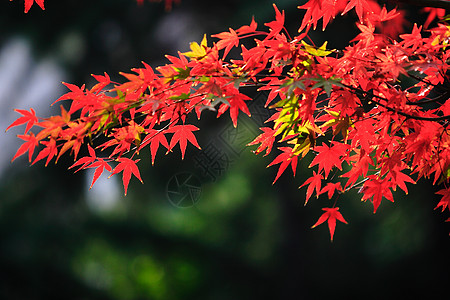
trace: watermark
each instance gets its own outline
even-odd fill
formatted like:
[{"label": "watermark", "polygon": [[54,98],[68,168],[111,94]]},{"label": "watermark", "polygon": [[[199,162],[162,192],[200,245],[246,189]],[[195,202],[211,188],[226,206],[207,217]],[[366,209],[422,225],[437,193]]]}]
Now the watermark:
[{"label": "watermark", "polygon": [[234,127],[230,122],[199,152],[194,156],[195,166],[200,169],[202,175],[207,177],[214,182],[223,175],[226,170],[234,163],[247,148],[246,145],[249,143],[259,134],[259,127],[262,127],[265,121],[270,118],[272,113],[268,108],[264,107],[265,102],[267,99],[267,92],[260,92],[254,99],[247,104],[251,113],[251,118],[248,118],[241,113],[238,118],[237,127]]},{"label": "watermark", "polygon": [[194,157],[195,166],[201,170],[203,175],[209,177],[212,181],[216,181],[218,177],[222,175],[229,167],[232,162],[229,156],[217,142],[213,140],[210,142],[196,155]]},{"label": "watermark", "polygon": [[166,191],[166,195],[170,203],[174,206],[178,208],[188,208],[193,206],[199,201],[201,194],[202,190],[201,186],[201,182],[198,177],[194,174],[189,172],[180,172],[171,177],[168,181]]},{"label": "watermark", "polygon": [[231,123],[225,127],[207,144],[194,157],[195,167],[199,169],[203,177],[206,177],[214,182],[225,173],[234,162],[236,162],[241,155],[246,149],[246,145],[252,141],[258,134],[258,128],[248,119],[243,117],[238,119],[238,126],[235,128]]},{"label": "watermark", "polygon": [[176,207],[180,207],[185,208],[193,206],[199,199],[201,192],[201,182],[199,177],[204,178],[204,181],[217,181],[241,155],[247,149],[246,145],[249,143],[260,133],[259,128],[263,126],[265,121],[270,118],[273,112],[263,106],[267,98],[267,92],[259,92],[254,99],[247,104],[252,118],[248,118],[241,113],[238,118],[237,128],[230,122],[223,128],[199,151],[193,157],[195,167],[199,172],[198,177],[193,173],[187,172],[178,173],[169,180],[167,187],[167,196],[169,201]]}]

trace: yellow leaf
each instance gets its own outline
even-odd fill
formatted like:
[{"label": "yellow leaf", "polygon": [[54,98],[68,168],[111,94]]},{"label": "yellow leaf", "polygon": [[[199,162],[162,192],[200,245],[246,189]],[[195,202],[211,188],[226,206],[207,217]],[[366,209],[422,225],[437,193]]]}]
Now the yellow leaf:
[{"label": "yellow leaf", "polygon": [[299,138],[294,140],[290,142],[287,143],[292,144],[294,144],[293,151],[293,153],[294,155],[304,157],[309,151],[311,147],[311,141],[309,136],[304,137],[306,138]]},{"label": "yellow leaf", "polygon": [[321,47],[317,48],[308,44],[302,40],[301,42],[305,47],[305,51],[312,55],[317,56],[326,56],[333,52],[333,50],[328,50],[326,49],[327,41],[325,41],[323,45]]},{"label": "yellow leaf", "polygon": [[190,52],[182,53],[185,55],[191,58],[197,59],[197,60],[201,59],[206,56],[208,47],[207,48],[207,43],[206,34],[205,34],[200,44],[200,45],[196,42],[192,42],[190,43],[190,47],[191,51]]}]

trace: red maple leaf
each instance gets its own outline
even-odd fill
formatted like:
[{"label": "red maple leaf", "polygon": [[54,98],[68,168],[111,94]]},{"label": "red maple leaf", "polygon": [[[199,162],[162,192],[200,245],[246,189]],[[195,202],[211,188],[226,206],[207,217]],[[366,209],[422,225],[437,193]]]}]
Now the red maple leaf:
[{"label": "red maple leaf", "polygon": [[[112,171],[112,169],[110,165],[103,159],[101,158],[97,158],[97,161],[93,162],[92,164],[87,167],[90,168],[95,168],[93,179],[89,189],[91,189],[94,184],[96,181],[98,179],[105,169],[110,172]],[[138,173],[139,175],[139,170]]]},{"label": "red maple leaf", "polygon": [[259,129],[265,132],[256,137],[253,141],[248,144],[247,145],[247,146],[254,145],[261,143],[261,145],[254,151],[255,155],[260,153],[266,149],[266,154],[265,152],[264,156],[268,155],[271,151],[273,144],[275,140],[275,134],[277,130],[269,128],[270,127],[264,127]]},{"label": "red maple leaf", "polygon": [[25,0],[25,13],[29,13],[28,12],[34,3],[35,2],[40,6],[42,10],[45,10],[44,4],[44,0]]},{"label": "red maple leaf", "polygon": [[446,10],[442,8],[426,7],[421,11],[429,13],[427,19],[424,24],[424,28],[428,28],[428,27],[432,21],[436,18],[442,18],[445,16]]},{"label": "red maple leaf", "polygon": [[104,71],[104,75],[96,75],[92,74],[92,76],[99,82],[93,86],[90,91],[93,93],[97,93],[97,94],[102,91],[105,87],[111,83],[111,80],[109,75],[105,72]]},{"label": "red maple leaf", "polygon": [[276,20],[263,24],[270,28],[270,32],[266,39],[269,39],[280,33],[284,26],[285,16],[284,10],[281,12],[280,12],[275,4],[273,4],[273,6],[275,10],[276,16]]},{"label": "red maple leaf", "polygon": [[232,48],[235,47],[239,46],[239,37],[236,32],[231,28],[229,28],[230,32],[224,32],[217,34],[212,35],[212,37],[215,37],[220,39],[221,40],[217,42],[217,46],[219,50],[225,48],[225,53],[224,51],[223,59],[224,59]]},{"label": "red maple leaf", "polygon": [[242,34],[247,34],[255,32],[257,28],[257,24],[254,19],[254,17],[252,17],[252,21],[251,21],[250,25],[246,25],[242,26],[238,29],[235,31],[239,34],[244,35]]},{"label": "red maple leaf", "polygon": [[373,175],[368,176],[369,180],[366,181],[362,189],[363,195],[362,200],[364,201],[370,198],[372,198],[374,209],[374,214],[381,203],[383,197],[392,202],[394,202],[393,196],[391,190],[392,184],[387,178],[379,179]]},{"label": "red maple leaf", "polygon": [[300,188],[308,184],[309,184],[307,189],[306,196],[305,205],[306,205],[314,190],[315,188],[317,198],[321,190],[321,182],[323,178],[323,177],[319,172],[317,175],[315,171],[313,171],[313,175],[308,178],[299,188]]},{"label": "red maple leaf", "polygon": [[356,156],[356,162],[355,160],[352,164],[352,168],[346,173],[341,176],[344,177],[348,177],[348,180],[345,186],[345,188],[346,188],[353,185],[357,181],[360,176],[366,176],[367,173],[369,169],[369,165],[374,165],[373,159],[368,154],[367,155],[363,149],[360,153],[355,155],[350,158],[352,161]]},{"label": "red maple leaf", "polygon": [[178,143],[179,143],[181,152],[182,154],[182,159],[184,159],[185,150],[187,145],[187,141],[188,141],[199,149],[201,149],[201,147],[199,146],[194,134],[191,132],[199,130],[196,126],[192,125],[176,125],[165,131],[168,132],[173,132],[174,134],[171,139],[170,144],[170,149],[174,149],[172,148]]},{"label": "red maple leaf", "polygon": [[168,142],[164,134],[161,130],[160,130],[151,129],[146,131],[148,134],[144,139],[140,147],[141,150],[144,147],[149,143],[150,143],[150,147],[152,159],[152,165],[154,165],[154,161],[160,144],[167,148],[168,149],[170,149]]},{"label": "red maple leaf", "polygon": [[440,207],[442,207],[442,212],[447,208],[448,208],[450,212],[450,188],[444,188],[446,189],[441,189],[435,193],[443,196],[442,198],[435,208],[436,209]]},{"label": "red maple leaf", "polygon": [[297,8],[301,9],[305,9],[306,11],[305,15],[302,22],[299,32],[303,30],[305,27],[313,25],[313,28],[316,29],[317,23],[323,17],[323,31],[325,29],[330,20],[335,18],[336,15],[344,9],[348,1],[346,0],[310,0],[305,4]]},{"label": "red maple leaf", "polygon": [[298,156],[293,154],[293,149],[289,147],[279,147],[278,149],[283,151],[284,152],[280,154],[266,167],[269,167],[276,164],[281,163],[275,179],[273,183],[273,185],[285,170],[290,163],[295,177],[295,174],[298,160]]},{"label": "red maple leaf", "polygon": [[92,163],[97,159],[95,151],[88,143],[88,149],[90,156],[86,156],[81,158],[69,167],[69,169],[79,166],[80,166],[75,172],[75,173],[79,171],[80,170],[85,169],[88,165]]},{"label": "red maple leaf", "polygon": [[243,94],[236,94],[234,95],[228,99],[228,104],[222,104],[219,109],[218,112],[218,117],[228,110],[229,107],[229,111],[230,117],[232,120],[234,128],[235,127],[237,126],[237,122],[239,111],[240,110],[245,113],[251,118],[251,114],[245,102],[243,101],[247,100],[251,100],[251,98]]},{"label": "red maple leaf", "polygon": [[370,4],[370,1],[364,0],[350,0],[349,2],[342,13],[342,15],[346,14],[348,11],[355,7],[356,12],[361,22],[365,21],[364,20],[363,17],[364,13],[368,12],[372,14],[373,10]]},{"label": "red maple leaf", "polygon": [[406,182],[411,182],[409,183],[415,184],[416,182],[410,177],[404,173],[400,171],[398,167],[396,168],[391,168],[387,176],[393,184],[393,187],[394,191],[397,186],[401,188],[406,194],[408,194],[408,190],[406,186]]},{"label": "red maple leaf", "polygon": [[53,139],[48,140],[50,141],[42,141],[41,143],[47,146],[42,150],[40,151],[38,155],[34,160],[32,164],[33,165],[37,162],[46,157],[47,157],[47,159],[45,165],[46,167],[48,164],[54,156],[56,156],[58,151],[57,150],[56,141]]},{"label": "red maple leaf", "polygon": [[77,172],[82,169],[91,168],[95,168],[93,179],[89,188],[90,190],[94,184],[103,172],[105,168],[109,172],[113,171],[111,167],[104,159],[100,158],[97,157],[94,149],[88,144],[88,149],[90,156],[87,156],[80,159],[72,165],[69,169],[78,166],[80,166],[78,170],[74,171]]},{"label": "red maple leaf", "polygon": [[305,27],[310,26],[313,24],[315,29],[317,25],[318,20],[323,17],[323,13],[322,8],[320,0],[310,0],[305,4],[297,8],[302,9],[308,10],[306,12],[299,30],[299,32],[303,30]]},{"label": "red maple leaf", "polygon": [[319,225],[325,222],[326,220],[328,223],[329,230],[330,234],[331,240],[332,242],[333,240],[336,224],[336,220],[338,220],[343,223],[348,224],[347,222],[339,211],[339,207],[335,207],[331,208],[322,208],[325,212],[320,216],[318,220],[311,228],[314,228]]},{"label": "red maple leaf", "polygon": [[348,145],[336,142],[332,142],[333,145],[330,147],[325,144],[322,146],[318,146],[314,148],[318,153],[312,162],[311,161],[310,167],[311,167],[317,164],[319,173],[323,170],[325,171],[325,179],[327,178],[332,168],[336,167],[340,170],[342,170],[342,161],[343,161],[342,157],[345,156],[347,151],[349,147]]},{"label": "red maple leaf", "polygon": [[348,137],[352,140],[351,146],[356,148],[359,144],[366,154],[371,152],[371,145],[374,141],[373,137],[375,136],[374,123],[373,119],[367,118],[369,119],[358,121],[355,126],[354,130],[352,130]]},{"label": "red maple leaf", "polygon": [[375,27],[370,23],[367,26],[363,24],[357,23],[356,24],[357,26],[361,32],[361,33],[352,40],[351,41],[351,42],[356,41],[360,41],[358,40],[364,41],[365,44],[368,45],[375,39],[374,36]]},{"label": "red maple leaf", "polygon": [[14,156],[11,161],[12,162],[18,157],[22,155],[28,151],[29,155],[29,162],[31,162],[31,159],[34,152],[35,147],[39,145],[39,143],[37,139],[33,133],[31,131],[30,135],[20,135],[16,136],[26,141],[25,143],[21,145]]},{"label": "red maple leaf", "polygon": [[319,195],[327,192],[328,194],[328,198],[331,199],[334,194],[336,190],[340,192],[343,192],[343,189],[340,182],[334,183],[329,182],[325,187],[321,190]]},{"label": "red maple leaf", "polygon": [[35,113],[34,109],[30,108],[30,112],[26,110],[16,109],[14,110],[17,112],[23,115],[23,116],[14,121],[5,131],[6,131],[13,127],[27,123],[25,131],[25,134],[31,129],[34,124],[38,122],[38,119]]},{"label": "red maple leaf", "polygon": [[416,23],[414,23],[414,26],[411,34],[401,34],[400,36],[404,41],[403,40],[404,47],[407,47],[412,46],[413,51],[414,50],[419,47],[422,42],[422,37],[420,31],[421,33],[422,26],[418,27]]},{"label": "red maple leaf", "polygon": [[127,194],[127,191],[130,179],[132,174],[136,177],[143,183],[143,182],[140,176],[139,170],[136,164],[140,160],[138,159],[134,161],[131,159],[123,157],[122,157],[118,159],[119,163],[114,169],[112,173],[109,177],[113,176],[114,175],[123,171],[122,178],[124,187],[125,195]]}]

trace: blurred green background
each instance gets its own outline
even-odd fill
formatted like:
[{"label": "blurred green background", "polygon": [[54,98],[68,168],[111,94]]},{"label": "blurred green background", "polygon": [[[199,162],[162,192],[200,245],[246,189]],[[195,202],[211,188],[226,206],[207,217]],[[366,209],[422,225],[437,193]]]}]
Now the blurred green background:
[{"label": "blurred green background", "polygon": [[[76,173],[66,169],[73,163],[69,156],[46,168],[41,163],[29,168],[25,157],[8,164],[20,142],[15,138],[24,128],[15,129],[0,135],[0,299],[303,299],[322,299],[326,297],[374,299],[420,297],[434,298],[447,290],[449,279],[449,226],[444,221],[446,216],[433,209],[438,202],[433,189],[427,181],[410,187],[409,196],[398,191],[395,204],[384,200],[375,216],[371,203],[360,203],[360,196],[356,191],[340,196],[338,205],[350,225],[338,224],[334,242],[330,243],[327,225],[310,229],[321,213],[321,208],[331,205],[325,198],[314,199],[304,208],[305,189],[297,190],[308,176],[309,156],[300,165],[295,179],[289,170],[272,186],[278,168],[265,168],[276,156],[257,157],[244,145],[258,134],[259,121],[242,118],[237,130],[233,129],[228,116],[217,120],[213,113],[207,113],[201,121],[192,121],[202,129],[197,138],[203,150],[188,146],[187,156],[181,162],[179,148],[166,156],[159,152],[155,166],[151,166],[149,153],[142,153],[141,174],[145,185],[132,178],[128,196],[124,197],[120,178],[102,179],[89,191],[92,174]],[[200,41],[204,33],[213,34],[250,23],[253,14],[260,27],[275,17],[270,1],[183,1],[170,12],[165,12],[162,4],[148,3],[140,7],[132,0],[84,0],[46,1],[46,12],[35,6],[25,16],[22,1],[0,2],[0,98],[1,128],[6,128],[16,117],[12,109],[34,107],[42,116],[59,109],[48,105],[66,91],[60,81],[92,84],[91,73],[100,74],[106,71],[117,81],[121,80],[118,73],[139,66],[142,60],[155,66],[165,63],[164,55],[188,50],[190,41]],[[319,43],[329,39],[332,47],[341,47],[351,38],[355,28],[351,17],[339,18],[327,32],[312,35]],[[192,176],[195,190],[179,189],[181,193],[194,192],[195,206],[180,207],[171,203],[172,179],[187,175]],[[302,13],[296,7],[305,1],[276,1],[279,8],[286,10],[287,27],[295,35]],[[202,168],[206,155],[216,150],[216,165]],[[250,90],[248,94],[262,102],[263,95]],[[254,115],[267,113],[252,107]]]}]

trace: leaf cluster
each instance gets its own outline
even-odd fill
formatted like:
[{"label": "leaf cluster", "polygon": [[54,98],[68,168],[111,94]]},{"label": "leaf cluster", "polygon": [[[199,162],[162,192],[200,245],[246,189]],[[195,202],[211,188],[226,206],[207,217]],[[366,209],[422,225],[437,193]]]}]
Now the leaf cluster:
[{"label": "leaf cluster", "polygon": [[[108,74],[94,76],[98,83],[90,88],[65,83],[69,91],[56,101],[70,101],[69,111],[62,108],[60,115],[42,119],[36,118],[34,110],[17,110],[22,116],[9,127],[26,124],[25,134],[18,137],[25,141],[12,160],[28,152],[30,163],[46,159],[46,164],[70,150],[79,169],[96,168],[93,183],[105,169],[112,175],[122,172],[125,194],[132,174],[140,180],[136,157],[147,147],[154,163],[160,145],[169,153],[179,144],[182,160],[188,143],[200,149],[194,134],[199,129],[187,121],[187,116],[193,114],[200,118],[204,111],[215,111],[218,117],[227,112],[236,127],[240,112],[250,115],[247,103],[252,100],[241,91],[243,87],[256,86],[269,92],[266,104],[276,110],[260,134],[250,145],[258,145],[255,154],[263,152],[267,155],[276,147],[282,152],[268,166],[279,165],[275,182],[290,165],[294,174],[299,160],[309,153],[315,156],[310,165],[312,176],[300,187],[307,186],[305,205],[312,196],[326,195],[332,203],[313,227],[327,221],[332,240],[337,220],[346,223],[336,204],[340,194],[356,188],[362,195],[361,200],[372,202],[375,213],[383,200],[394,201],[393,192],[398,188],[408,193],[406,183],[414,183],[423,177],[433,179],[433,183],[442,187],[436,194],[444,196],[435,208],[449,209],[450,139],[448,128],[450,117],[449,41],[450,26],[443,21],[426,30],[435,17],[445,15],[442,9],[430,8],[425,11],[431,16],[423,26],[414,25],[410,33],[401,32],[401,24],[405,23],[404,12],[396,8],[389,10],[370,0],[311,0],[299,8],[306,11],[297,36],[291,37],[284,27],[285,14],[274,5],[275,20],[265,24],[265,30],[259,31],[255,19],[248,25],[213,35],[217,42],[211,43],[205,35],[200,43],[191,43],[189,52],[167,57],[168,63],[155,69],[146,64],[123,75],[125,79],[123,83],[112,82]],[[327,42],[318,48],[307,36],[322,19],[323,29],[339,14],[346,14],[354,10],[358,19],[356,25],[360,33],[342,50],[327,49]],[[228,59],[229,52],[237,46],[242,50],[238,59]],[[78,157],[81,147],[88,147],[89,156]],[[252,38],[255,46],[247,49],[242,42]],[[107,141],[96,145],[98,136],[103,136]],[[36,157],[32,158],[36,148],[40,149]],[[117,165],[114,169],[109,165],[115,161]],[[42,128],[34,134],[35,127]]]}]

